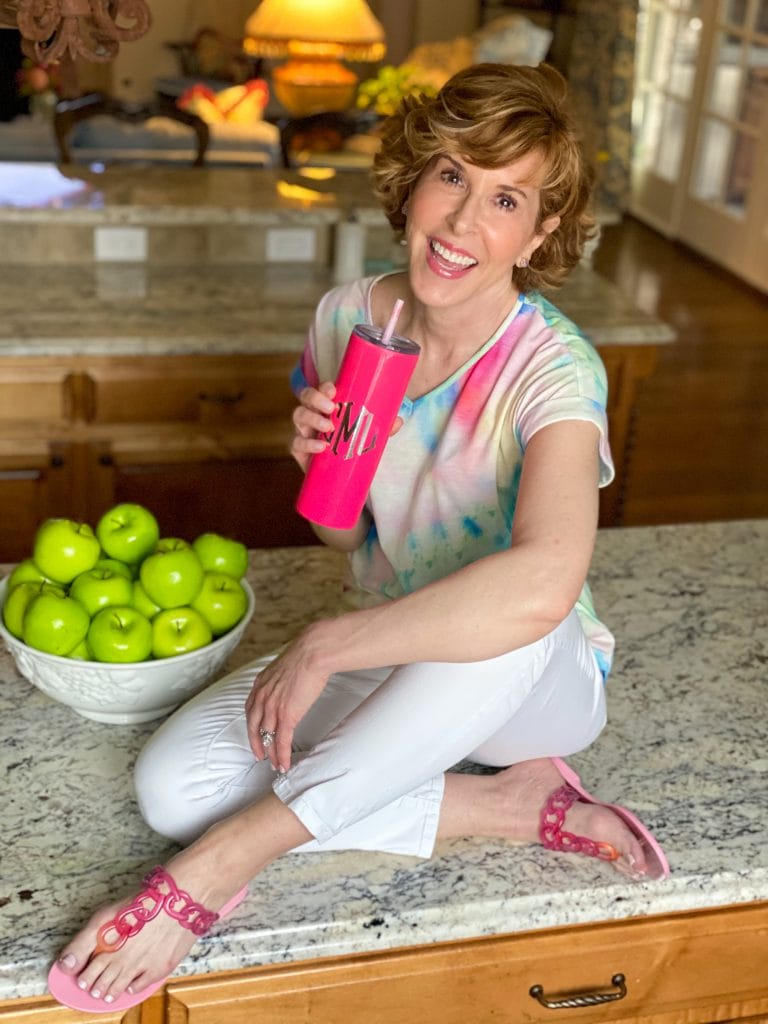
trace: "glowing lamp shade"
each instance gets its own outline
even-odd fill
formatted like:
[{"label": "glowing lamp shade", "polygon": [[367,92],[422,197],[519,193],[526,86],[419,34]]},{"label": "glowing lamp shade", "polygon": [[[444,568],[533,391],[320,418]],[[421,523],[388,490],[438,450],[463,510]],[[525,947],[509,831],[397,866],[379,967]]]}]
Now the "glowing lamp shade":
[{"label": "glowing lamp shade", "polygon": [[244,48],[250,55],[271,58],[288,58],[287,62],[275,68],[272,76],[275,95],[291,114],[304,115],[322,111],[344,110],[353,102],[358,80],[351,70],[340,63],[340,59],[361,62],[380,61],[385,55],[384,29],[363,0],[262,0],[245,24]]}]

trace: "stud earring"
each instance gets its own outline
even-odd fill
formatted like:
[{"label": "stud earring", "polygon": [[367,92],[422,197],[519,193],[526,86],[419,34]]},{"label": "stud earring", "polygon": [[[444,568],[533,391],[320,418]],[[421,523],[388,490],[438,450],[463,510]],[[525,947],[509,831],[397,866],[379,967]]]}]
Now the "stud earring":
[{"label": "stud earring", "polygon": [[407,217],[408,213],[408,206],[409,204],[407,199],[403,204],[401,208],[401,213],[402,211],[403,215]]},{"label": "stud earring", "polygon": [[526,269],[529,265],[529,260],[525,257],[521,257],[517,264],[519,269]]}]

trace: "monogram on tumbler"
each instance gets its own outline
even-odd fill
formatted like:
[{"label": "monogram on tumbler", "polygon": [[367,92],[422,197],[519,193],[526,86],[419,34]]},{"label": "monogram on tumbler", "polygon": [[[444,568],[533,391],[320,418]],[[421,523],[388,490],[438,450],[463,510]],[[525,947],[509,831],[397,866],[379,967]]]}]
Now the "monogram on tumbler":
[{"label": "monogram on tumbler", "polygon": [[320,436],[328,442],[325,450],[312,456],[296,504],[297,511],[309,521],[335,529],[348,529],[354,526],[359,517],[420,352],[419,346],[411,340],[394,335],[394,328],[403,304],[398,299],[385,329],[369,325],[356,325],[353,329],[343,356],[336,382],[335,409],[329,418],[334,422],[331,431]]}]

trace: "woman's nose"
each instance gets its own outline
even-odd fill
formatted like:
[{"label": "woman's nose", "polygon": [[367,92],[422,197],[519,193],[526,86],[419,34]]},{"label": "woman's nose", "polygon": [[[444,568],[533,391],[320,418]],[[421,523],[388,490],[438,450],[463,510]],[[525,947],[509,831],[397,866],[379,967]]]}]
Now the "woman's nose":
[{"label": "woman's nose", "polygon": [[465,194],[459,197],[450,211],[447,219],[450,227],[455,231],[460,233],[472,230],[476,224],[480,213],[476,199],[470,194]]}]

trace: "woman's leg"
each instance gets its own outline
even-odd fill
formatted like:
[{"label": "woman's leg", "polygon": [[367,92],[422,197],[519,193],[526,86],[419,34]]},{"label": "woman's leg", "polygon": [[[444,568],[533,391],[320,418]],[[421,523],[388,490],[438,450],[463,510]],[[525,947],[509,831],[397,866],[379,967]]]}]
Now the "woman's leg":
[{"label": "woman's leg", "polygon": [[[269,761],[258,762],[250,746],[245,722],[245,702],[257,674],[272,660],[270,655],[246,665],[217,681],[177,710],[150,738],[137,759],[133,782],[143,819],[157,832],[185,845],[192,842],[218,821],[242,809],[271,791],[275,776]],[[295,730],[294,761],[298,760],[385,680],[390,670],[382,670],[333,676],[319,699]]]},{"label": "woman's leg", "polygon": [[467,756],[484,764],[503,766],[534,758],[569,754],[590,744],[604,725],[603,685],[575,613],[548,637],[523,649],[479,664],[423,664],[335,676],[297,729],[293,769],[277,782],[268,762],[255,761],[245,727],[244,702],[259,664],[234,672],[185,705],[150,739],[136,766],[136,789],[143,816],[154,829],[181,842],[190,842],[218,820],[241,809],[273,789],[291,807],[315,838],[299,849],[365,849],[429,857],[437,831],[446,770]]},{"label": "woman's leg", "polygon": [[[271,792],[222,819],[167,864],[177,884],[208,908],[218,909],[277,855],[292,849],[362,847],[428,855],[436,838],[467,834],[514,836],[526,832],[532,801],[524,799],[526,785],[506,785],[501,774],[490,778],[449,774],[446,786],[443,771],[472,751],[490,743],[493,756],[514,761],[520,752],[541,757],[570,752],[591,741],[603,724],[602,687],[577,622],[570,620],[530,649],[477,665],[410,666],[395,671],[384,686],[374,684],[373,692],[277,784],[281,800]],[[114,908],[99,912],[63,952],[61,967],[99,998],[111,999],[130,985],[137,990],[169,973],[191,948],[195,938],[163,913],[146,924],[142,932],[115,953],[94,953],[97,928],[114,914]],[[553,740],[547,721],[572,699],[578,704],[572,722]],[[497,723],[510,722],[518,714],[532,731],[518,749],[514,740],[518,730],[510,727],[503,746]],[[515,801],[502,799],[506,791],[516,790],[522,824],[506,818]],[[311,836],[324,832],[322,848]],[[571,691],[582,687],[581,702]]]}]

